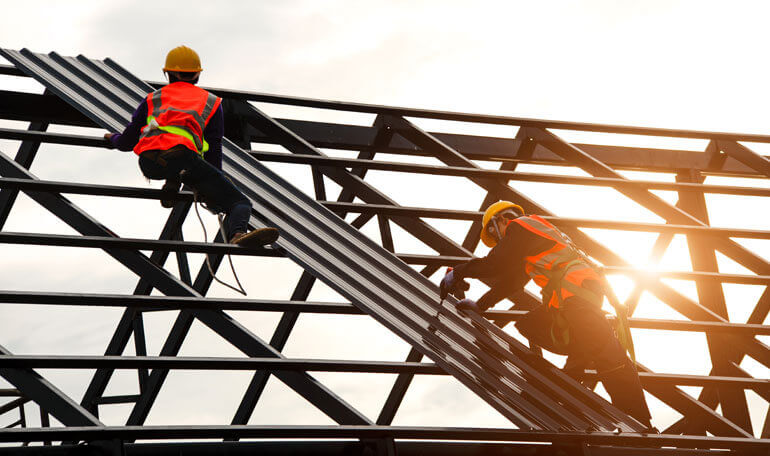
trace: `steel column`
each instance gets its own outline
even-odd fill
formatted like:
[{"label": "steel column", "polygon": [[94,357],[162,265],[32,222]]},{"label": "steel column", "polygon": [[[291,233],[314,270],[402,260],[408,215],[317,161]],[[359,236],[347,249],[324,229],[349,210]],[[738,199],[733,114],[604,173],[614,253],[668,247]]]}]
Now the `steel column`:
[{"label": "steel column", "polygon": [[[719,396],[724,416],[737,424],[749,433],[753,434],[752,427],[745,395],[742,391],[726,387],[718,389]],[[688,235],[688,244],[693,270],[718,272],[718,266],[715,251],[709,247],[708,239]],[[729,321],[723,290],[721,284],[709,281],[695,280],[700,303],[716,313],[726,321]],[[711,355],[714,375],[727,375],[727,367],[736,354],[730,349],[731,342],[723,337],[707,335],[708,344]],[[693,215],[703,223],[709,225],[708,211],[705,199],[702,194],[698,195],[692,192],[680,192],[681,209]],[[680,172],[677,176],[677,181],[702,182],[705,178],[695,171],[685,174]]]}]

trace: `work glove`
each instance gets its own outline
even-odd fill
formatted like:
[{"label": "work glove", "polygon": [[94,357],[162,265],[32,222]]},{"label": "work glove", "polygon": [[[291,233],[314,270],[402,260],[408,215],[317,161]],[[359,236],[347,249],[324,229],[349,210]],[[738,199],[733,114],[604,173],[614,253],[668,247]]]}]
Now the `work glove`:
[{"label": "work glove", "polygon": [[471,299],[467,298],[459,301],[456,305],[457,310],[462,311],[472,311],[480,314],[484,311],[478,306],[477,302]]},{"label": "work glove", "polygon": [[461,279],[459,279],[455,276],[452,268],[448,268],[447,272],[440,283],[440,298],[442,301],[451,293],[455,293],[467,291],[470,287],[468,283]]}]

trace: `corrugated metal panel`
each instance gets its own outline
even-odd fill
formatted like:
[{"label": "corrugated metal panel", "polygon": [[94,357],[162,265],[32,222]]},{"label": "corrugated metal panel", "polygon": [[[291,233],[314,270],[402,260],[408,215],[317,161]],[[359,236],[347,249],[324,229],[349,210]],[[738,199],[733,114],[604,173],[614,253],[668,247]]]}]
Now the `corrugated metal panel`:
[{"label": "corrugated metal panel", "polygon": [[[459,380],[519,427],[544,430],[642,430],[642,426],[549,364],[495,326],[479,317],[473,319],[457,314],[450,302],[444,305],[441,318],[437,319],[437,288],[430,281],[267,168],[229,141],[224,140],[223,168],[251,200],[255,210],[251,222],[257,226],[277,226],[283,234],[278,244],[285,249],[288,256],[415,347]],[[99,61],[80,56],[76,58],[20,51],[2,50],[2,55],[103,127],[118,132],[128,123],[134,108],[152,87],[135,77],[111,60]]]}]

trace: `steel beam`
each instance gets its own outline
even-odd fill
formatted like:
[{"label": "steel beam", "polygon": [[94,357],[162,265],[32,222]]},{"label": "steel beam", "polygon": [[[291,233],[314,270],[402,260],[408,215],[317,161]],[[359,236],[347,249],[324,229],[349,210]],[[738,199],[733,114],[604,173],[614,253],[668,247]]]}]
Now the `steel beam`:
[{"label": "steel beam", "polygon": [[12,411],[18,407],[30,402],[30,399],[25,397],[20,397],[17,399],[15,399],[7,403],[0,406],[0,415],[2,415],[11,411]]},{"label": "steel beam", "polygon": [[708,139],[756,142],[770,142],[770,135],[744,134],[644,127],[622,126],[580,122],[570,122],[465,113],[377,105],[283,96],[247,91],[240,91],[221,88],[204,87],[220,96],[228,98],[261,102],[366,113],[390,116],[417,117],[444,120],[538,128],[584,131],[608,133]]},{"label": "steel beam", "polygon": [[[31,166],[33,161],[36,156],[40,146],[40,142],[27,140],[22,142],[14,160],[28,170]],[[7,188],[0,190],[0,229],[1,231],[6,222],[12,207],[16,200],[18,194],[18,190]],[[44,122],[31,122],[28,131],[43,132],[47,129],[49,124]]]},{"label": "steel beam", "polygon": [[[186,252],[176,251],[177,266],[180,274],[180,278],[189,285],[192,285],[192,281],[188,258]],[[175,236],[175,240],[182,242],[184,242],[183,234],[180,227]]]},{"label": "steel beam", "polygon": [[589,433],[567,433],[552,431],[532,431],[508,429],[418,427],[360,426],[226,426],[150,426],[102,427],[37,428],[17,429],[0,433],[0,441],[7,442],[54,440],[107,440],[116,439],[126,441],[137,439],[146,440],[214,439],[235,437],[255,439],[359,439],[392,437],[398,439],[447,441],[551,442],[565,444],[607,445],[617,447],[666,448],[705,448],[719,450],[735,450],[764,452],[770,444],[770,440],[749,438],[738,438],[695,436],[680,436],[649,434],[597,432]]},{"label": "steel beam", "polygon": [[[161,356],[72,356],[14,355],[7,352],[0,354],[0,369],[21,369],[30,368],[53,369],[89,369],[100,368],[123,369],[204,370],[225,370],[242,371],[264,370],[268,372],[297,371],[368,373],[383,373],[392,374],[405,373],[425,375],[447,375],[441,368],[432,363],[313,359],[294,359],[267,357],[234,358]],[[716,380],[755,387],[769,386],[770,382],[757,382],[753,384],[743,379],[726,378]],[[678,381],[703,382],[699,379],[688,377]],[[677,381],[676,377],[662,379],[668,381]]]},{"label": "steel beam", "polygon": [[53,94],[35,94],[20,92],[0,90],[0,118],[14,120],[37,122],[46,122],[69,125],[95,127],[94,122],[89,119],[66,102]]},{"label": "steel beam", "polygon": [[[46,410],[66,426],[90,426],[103,427],[104,425],[94,416],[33,370],[28,368],[16,367],[0,367],[0,376],[13,385],[24,397],[33,401]],[[12,352],[0,345],[0,355],[7,357],[13,357]]]},{"label": "steel beam", "polygon": [[[770,196],[770,189],[752,187],[678,182],[666,182],[647,180],[632,180],[607,177],[602,178],[526,172],[517,172],[507,168],[513,165],[526,162],[526,156],[518,152],[516,161],[503,161],[501,170],[479,169],[471,169],[458,166],[441,166],[385,161],[374,161],[367,158],[348,159],[302,154],[288,154],[279,152],[249,151],[252,156],[262,161],[306,165],[314,167],[325,166],[394,172],[460,177],[494,178],[503,181],[514,181],[577,185],[595,187],[619,187],[633,189],[704,192],[706,193],[765,197]],[[518,140],[515,144],[526,145],[530,142]],[[531,148],[536,148],[533,141]],[[353,201],[349,198],[342,201]]]},{"label": "steel beam", "polygon": [[[448,375],[437,364],[412,361],[416,356],[410,354],[406,361],[400,362],[315,359],[292,359],[263,357],[239,358],[205,357],[153,356],[56,356],[34,355],[0,355],[0,368],[5,369],[40,368],[51,369],[92,369],[96,368],[127,369],[148,368],[170,370],[255,370],[260,369],[271,372],[286,371],[294,371],[376,373],[422,375]],[[639,374],[641,382],[645,385],[673,385],[744,389],[754,390],[767,400],[770,396],[770,379],[755,379],[740,368],[728,369],[737,376],[667,374],[655,373],[646,371]],[[121,400],[104,398],[100,399],[98,403],[113,403],[134,402],[138,396],[119,396]],[[595,371],[586,371],[580,378],[592,379],[596,377]]]},{"label": "steel beam", "polygon": [[742,163],[765,176],[770,177],[770,162],[764,157],[758,154],[747,147],[732,140],[719,140],[717,143],[717,148]]},{"label": "steel beam", "polygon": [[[649,223],[642,223],[607,220],[583,219],[560,217],[545,214],[543,218],[561,227],[574,227],[608,229],[628,231],[655,232],[669,234],[687,234],[710,235],[714,237],[730,237],[743,238],[770,239],[770,231],[685,225]],[[371,204],[339,203],[325,200],[322,204],[333,211],[343,211],[374,215],[382,214],[393,216],[420,217],[459,220],[480,221],[483,215],[482,211],[468,211],[398,206],[392,206],[381,204]]]},{"label": "steel beam", "polygon": [[[55,181],[20,179],[10,178],[0,178],[0,188],[17,190],[48,191],[59,193],[63,193],[119,197],[160,200],[169,197],[162,190],[149,188],[86,184]],[[193,196],[192,192],[186,191],[182,191],[172,197],[179,201],[193,201]]]},{"label": "steel beam", "polygon": [[[348,303],[241,299],[180,297],[166,296],[150,296],[94,294],[43,293],[8,291],[0,291],[0,303],[39,305],[130,307],[143,312],[155,310],[209,309],[270,312],[288,312],[354,315],[363,315],[362,311]],[[770,325],[746,323],[727,323],[715,321],[694,321],[629,318],[630,327],[636,328],[681,331],[718,333],[722,332],[749,335],[770,335]],[[484,314],[487,318],[504,322],[515,321],[525,315],[527,310],[488,310]]]},{"label": "steel beam", "polygon": [[[271,152],[250,152],[254,157],[263,161],[304,164],[315,166],[381,170],[386,171],[462,177],[474,177],[531,182],[639,189],[702,192],[717,194],[770,197],[770,189],[739,186],[715,185],[692,183],[675,183],[641,180],[631,180],[608,177],[602,178],[595,178],[536,173],[516,172],[506,169],[497,170],[471,169],[461,167],[424,165],[363,159],[345,159],[303,154],[290,154]],[[43,181],[33,181],[14,179],[1,179],[0,184],[2,188],[49,189],[60,192],[141,198],[153,198],[158,199],[165,196],[161,190],[103,185],[80,184],[65,182]],[[30,136],[25,142],[38,142],[42,139],[67,138],[74,136],[48,133],[33,135],[25,131],[18,131],[18,134],[4,136]],[[179,199],[192,199],[192,192],[180,192]],[[79,145],[94,146],[84,139],[98,141],[92,137],[83,137]],[[504,162],[503,166],[509,166],[518,162]],[[5,131],[0,128],[0,139]],[[350,201],[349,197],[340,201]]]},{"label": "steel beam", "polygon": [[310,301],[241,299],[198,297],[158,296],[103,294],[42,293],[20,291],[9,291],[1,290],[0,295],[0,303],[82,306],[131,307],[144,312],[158,310],[205,309],[252,311],[323,313],[361,315],[362,311],[348,303],[341,303]]},{"label": "steel beam", "polygon": [[[270,376],[270,372],[263,370],[259,370],[254,375],[247,389],[230,424],[246,424],[258,402]],[[283,350],[300,314],[297,312],[285,312],[282,317],[272,335],[270,345],[279,352]],[[293,301],[304,301],[308,297],[316,278],[306,271],[303,271],[290,299]]]},{"label": "steel beam", "polygon": [[214,254],[212,253],[273,257],[279,257],[283,256],[282,250],[266,247],[257,248],[240,246],[224,243],[213,243],[167,240],[142,239],[95,236],[58,235],[41,233],[21,233],[1,232],[0,237],[0,243],[11,244],[42,245],[65,247],[80,247],[116,250],[166,250],[176,252],[199,253]]},{"label": "steel beam", "polygon": [[[429,118],[435,119],[529,127],[624,134],[713,139],[735,141],[762,142],[770,142],[770,136],[764,135],[659,128],[613,125],[579,122],[571,122],[466,113],[369,104],[277,95],[257,92],[210,87],[202,87],[224,98],[241,100],[344,111],[388,115]],[[0,70],[4,74],[19,76],[29,76],[16,68],[6,67]],[[156,88],[164,86],[167,82],[141,81]],[[104,61],[110,66],[119,67],[117,63],[108,58]]]},{"label": "steel beam", "polygon": [[[229,456],[243,455],[282,456],[297,454],[312,456],[367,455],[378,455],[372,447],[357,441],[325,441],[313,440],[307,441],[298,439],[278,441],[251,441],[239,443],[228,442],[224,443],[201,442],[155,443],[125,444],[124,449],[126,456],[177,456],[181,454],[188,456],[208,456],[214,454],[225,454]],[[395,452],[400,456],[460,456],[473,455],[496,456],[530,456],[536,450],[539,456],[561,456],[566,452],[584,445],[568,445],[533,443],[509,443],[430,441],[399,441],[395,443]],[[716,450],[641,448],[608,446],[588,446],[590,456],[706,456],[717,455],[722,451]],[[68,446],[21,448],[10,450],[0,449],[0,455],[12,454],[14,455],[89,456],[95,449],[87,444],[80,447]],[[742,452],[734,451],[732,456],[742,456]]]},{"label": "steel beam", "polygon": [[[137,313],[132,322],[136,356],[147,356],[147,352],[144,327],[143,317],[142,313]],[[140,392],[144,390],[148,379],[149,374],[147,368],[138,368],[138,383]]]},{"label": "steel beam", "polygon": [[[740,426],[749,433],[753,434],[752,426],[745,394],[741,391],[730,388],[719,388],[718,391],[723,413],[727,418]],[[688,236],[688,245],[693,269],[700,271],[710,271],[718,273],[718,265],[715,251],[707,238],[692,236]],[[729,321],[723,289],[718,282],[703,280],[695,280],[700,303],[722,317],[725,321]],[[727,366],[736,355],[731,349],[730,341],[716,335],[707,335],[707,341],[715,375],[726,375]],[[693,215],[706,225],[710,225],[705,199],[702,194],[680,192],[681,209]],[[695,171],[687,174],[679,173],[676,181],[695,182],[701,183],[705,178]]]}]

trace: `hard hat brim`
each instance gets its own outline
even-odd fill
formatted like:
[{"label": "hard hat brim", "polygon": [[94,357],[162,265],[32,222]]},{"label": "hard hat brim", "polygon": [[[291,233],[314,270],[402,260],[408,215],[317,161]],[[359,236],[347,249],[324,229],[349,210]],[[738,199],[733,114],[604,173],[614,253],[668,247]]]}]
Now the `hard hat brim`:
[{"label": "hard hat brim", "polygon": [[488,208],[485,212],[483,219],[482,228],[480,235],[481,241],[488,247],[492,248],[497,244],[497,240],[487,231],[487,225],[496,214],[510,208],[517,210],[521,214],[525,213],[523,209],[520,205],[507,201],[499,201],[491,205]]},{"label": "hard hat brim", "polygon": [[480,237],[480,238],[484,245],[485,245],[490,248],[494,247],[497,243],[497,241],[489,234],[488,234],[486,230],[482,230]]},{"label": "hard hat brim", "polygon": [[202,68],[194,69],[184,69],[172,68],[164,67],[162,70],[166,72],[170,72],[189,73],[198,73],[203,71],[203,69]]}]

